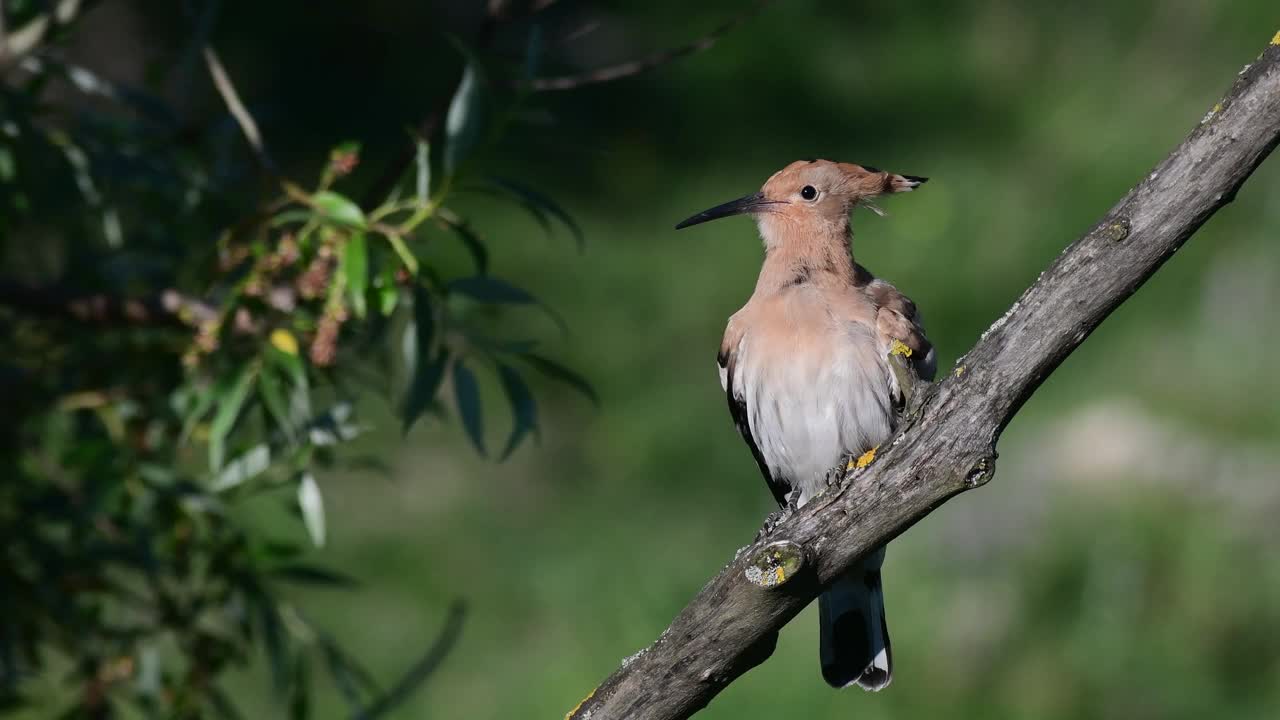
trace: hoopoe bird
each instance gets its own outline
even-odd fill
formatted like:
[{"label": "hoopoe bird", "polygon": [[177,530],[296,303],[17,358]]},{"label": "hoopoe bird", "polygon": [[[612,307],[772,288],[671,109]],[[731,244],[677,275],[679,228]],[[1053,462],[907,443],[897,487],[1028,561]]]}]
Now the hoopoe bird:
[{"label": "hoopoe bird", "polygon": [[[894,433],[908,390],[891,366],[891,354],[905,355],[917,378],[932,380],[936,369],[935,357],[914,303],[892,285],[876,277],[855,261],[851,248],[850,214],[853,208],[883,194],[909,192],[925,182],[927,178],[885,172],[863,165],[816,160],[794,162],[769,178],[760,191],[699,213],[675,226],[679,229],[731,215],[754,215],[766,253],[753,295],[729,320],[718,355],[719,374],[731,415],[784,514],[803,505],[840,477],[850,459],[871,452]],[[824,679],[835,688],[857,684],[872,691],[885,688],[892,679],[892,658],[884,608],[880,569],[886,553],[882,546],[829,586],[820,597],[820,659]]]}]

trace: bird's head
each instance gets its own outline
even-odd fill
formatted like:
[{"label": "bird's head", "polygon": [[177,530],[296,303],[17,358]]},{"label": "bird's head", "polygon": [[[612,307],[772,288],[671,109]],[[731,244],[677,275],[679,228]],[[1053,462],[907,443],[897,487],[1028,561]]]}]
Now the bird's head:
[{"label": "bird's head", "polygon": [[830,228],[842,230],[847,227],[848,214],[854,206],[884,194],[910,191],[925,182],[928,178],[890,173],[862,165],[821,160],[801,160],[790,164],[770,177],[759,192],[716,206],[684,220],[675,229],[680,229],[727,216],[742,214],[753,214],[764,228],[767,223],[797,224],[818,229]]}]

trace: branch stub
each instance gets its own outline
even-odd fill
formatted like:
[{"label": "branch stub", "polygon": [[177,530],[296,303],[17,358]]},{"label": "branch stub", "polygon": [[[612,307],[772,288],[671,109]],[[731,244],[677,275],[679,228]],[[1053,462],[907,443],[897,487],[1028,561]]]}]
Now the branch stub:
[{"label": "branch stub", "polygon": [[762,588],[771,589],[783,585],[794,577],[804,567],[806,558],[804,548],[800,545],[789,540],[780,540],[768,544],[756,551],[744,573],[748,581]]}]

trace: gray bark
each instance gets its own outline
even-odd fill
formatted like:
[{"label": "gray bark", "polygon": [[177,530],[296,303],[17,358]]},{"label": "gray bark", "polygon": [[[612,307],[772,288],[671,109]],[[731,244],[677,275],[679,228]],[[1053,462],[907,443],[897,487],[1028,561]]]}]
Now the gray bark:
[{"label": "gray bark", "polygon": [[1089,232],[1069,246],[940,382],[919,391],[903,430],[869,466],[846,473],[843,480],[739,554],[697,594],[652,646],[625,662],[568,715],[567,720],[667,720],[690,717],[736,678],[771,656],[779,629],[813,600],[825,584],[852,566],[862,555],[889,541],[954,495],[984,484],[993,476],[999,434],[1039,385],[1118,306],[1131,295],[1210,217],[1228,202],[1280,140],[1280,38],[1280,33],[1181,145],[1112,208]]}]

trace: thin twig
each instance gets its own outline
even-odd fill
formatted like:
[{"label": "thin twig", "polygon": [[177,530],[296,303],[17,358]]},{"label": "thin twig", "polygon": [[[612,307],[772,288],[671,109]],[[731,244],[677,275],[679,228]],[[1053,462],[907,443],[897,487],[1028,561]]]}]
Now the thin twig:
[{"label": "thin twig", "polygon": [[83,323],[98,325],[173,326],[192,327],[217,316],[217,310],[203,301],[185,295],[171,288],[146,297],[123,297],[100,292],[84,292],[58,286],[32,287],[0,280],[0,305],[27,316],[44,317],[58,317]]},{"label": "thin twig", "polygon": [[[366,210],[375,207],[389,194],[406,170],[414,160],[417,149],[416,143],[405,143],[402,150],[386,167],[375,183],[364,193],[361,204]],[[448,92],[440,98],[414,130],[414,135],[418,138],[429,140],[435,134],[446,114],[453,98],[461,84],[463,73],[460,69]],[[476,35],[475,45],[478,50],[486,49],[491,43],[499,25],[511,19],[506,10],[506,3],[502,0],[490,0]]]},{"label": "thin twig", "polygon": [[533,79],[528,86],[536,91],[555,91],[575,89],[583,86],[608,82],[636,75],[690,55],[709,49],[722,37],[756,15],[770,0],[758,0],[751,8],[717,27],[710,32],[684,45],[655,53],[647,57],[598,68],[578,74]]},{"label": "thin twig", "polygon": [[212,80],[219,94],[243,133],[263,169],[273,176],[278,175],[275,164],[267,151],[257,124],[241,100],[218,55],[211,45],[205,44],[202,49],[203,55]]}]

